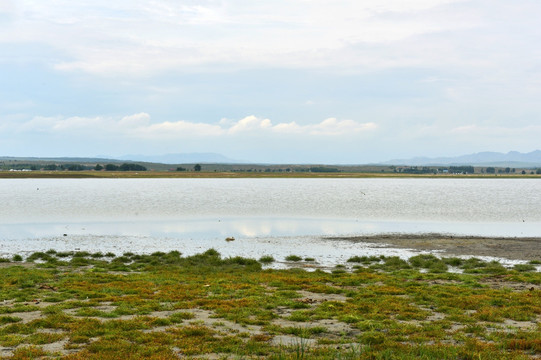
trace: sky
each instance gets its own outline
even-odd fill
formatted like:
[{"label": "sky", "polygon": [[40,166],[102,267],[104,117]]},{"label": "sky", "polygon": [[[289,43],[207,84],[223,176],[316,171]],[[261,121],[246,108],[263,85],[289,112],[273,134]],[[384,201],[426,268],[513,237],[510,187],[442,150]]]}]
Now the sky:
[{"label": "sky", "polygon": [[65,157],[121,156],[128,154],[156,155],[172,153],[218,153],[235,160],[265,163],[308,163],[361,164],[419,156],[453,156],[484,151],[513,151],[528,152],[541,148],[541,1],[535,0],[189,0],[0,0],[0,156]]}]

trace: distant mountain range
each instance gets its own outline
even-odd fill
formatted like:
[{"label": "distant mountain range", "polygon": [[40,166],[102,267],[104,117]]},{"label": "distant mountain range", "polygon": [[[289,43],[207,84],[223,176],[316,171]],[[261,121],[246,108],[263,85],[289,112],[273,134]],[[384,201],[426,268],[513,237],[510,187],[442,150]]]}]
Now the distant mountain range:
[{"label": "distant mountain range", "polygon": [[[516,151],[512,151],[507,153],[489,152],[483,152],[453,157],[418,157],[407,159],[396,159],[379,163],[375,165],[432,166],[458,166],[462,165],[503,167],[520,168],[541,168],[541,150],[536,150],[528,153],[521,153]],[[0,161],[57,162],[74,163],[72,162],[85,163],[112,163],[129,161],[168,165],[173,164],[239,164],[250,164],[249,162],[232,159],[217,153],[178,153],[176,154],[152,155],[126,155],[118,157],[114,157],[105,155],[99,155],[93,158],[75,157],[18,157],[0,156]]]},{"label": "distant mountain range", "polygon": [[135,155],[131,154],[116,158],[120,160],[139,161],[148,162],[152,163],[173,164],[208,163],[230,163],[228,164],[236,163],[236,164],[244,162],[242,161],[232,159],[217,153],[175,153],[177,154],[154,155]]},{"label": "distant mountain range", "polygon": [[454,157],[439,157],[435,158],[423,157],[418,157],[407,159],[396,159],[384,162],[381,164],[392,165],[430,166],[468,165],[477,166],[515,167],[541,167],[541,150],[536,150],[528,153],[521,153],[516,151],[512,151],[507,153],[489,152],[482,152]]}]

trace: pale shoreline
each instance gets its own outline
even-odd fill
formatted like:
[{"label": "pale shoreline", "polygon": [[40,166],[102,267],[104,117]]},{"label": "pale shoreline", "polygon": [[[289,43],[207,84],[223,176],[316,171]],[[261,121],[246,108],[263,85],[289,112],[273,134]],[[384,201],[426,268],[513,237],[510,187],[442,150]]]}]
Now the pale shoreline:
[{"label": "pale shoreline", "polygon": [[516,260],[541,260],[541,238],[537,237],[494,237],[439,234],[381,234],[379,235],[343,237],[329,237],[328,240],[345,240],[357,243],[363,243],[385,245],[392,248],[411,249],[422,251],[437,251],[446,256],[460,255],[479,256],[486,256]]},{"label": "pale shoreline", "polygon": [[451,257],[455,256],[491,258],[509,264],[521,263],[534,260],[541,261],[541,237],[502,237],[443,234],[425,234],[387,233],[383,234],[343,236],[322,236],[239,238],[234,241],[225,241],[225,237],[201,240],[142,236],[73,235],[15,240],[4,240],[0,242],[0,257],[10,257],[17,253],[27,257],[33,253],[53,249],[60,252],[65,251],[112,252],[118,255],[128,252],[148,254],[158,251],[179,251],[187,256],[197,254],[213,248],[225,257],[233,257],[238,256],[255,259],[267,255],[273,256],[276,261],[272,267],[285,268],[298,265],[284,260],[289,255],[296,255],[315,259],[314,267],[330,268],[338,264],[345,264],[351,256],[396,256],[407,259],[420,253],[433,253],[439,257]]}]

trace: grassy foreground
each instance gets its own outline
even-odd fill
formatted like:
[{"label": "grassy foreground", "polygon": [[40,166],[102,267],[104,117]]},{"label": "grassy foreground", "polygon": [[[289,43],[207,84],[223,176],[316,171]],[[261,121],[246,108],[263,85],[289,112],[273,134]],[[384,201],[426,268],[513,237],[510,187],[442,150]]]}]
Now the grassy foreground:
[{"label": "grassy foreground", "polygon": [[[498,263],[454,258],[439,259],[431,255],[420,255],[405,261],[395,257],[374,257],[352,256],[347,264],[339,265],[331,272],[305,270],[315,266],[317,260],[293,256],[288,257],[293,268],[286,270],[263,269],[262,265],[275,261],[271,256],[264,256],[259,261],[237,257],[224,259],[213,249],[185,258],[178,252],[137,255],[129,253],[122,255],[83,252],[59,253],[53,250],[34,254],[25,259],[17,255],[10,259],[2,259],[0,270],[0,355],[5,358],[21,359],[42,358],[85,359],[173,359],[178,358],[235,359],[525,359],[541,357],[541,273],[536,271],[537,260],[508,270]],[[462,273],[448,271],[458,268]]]}]

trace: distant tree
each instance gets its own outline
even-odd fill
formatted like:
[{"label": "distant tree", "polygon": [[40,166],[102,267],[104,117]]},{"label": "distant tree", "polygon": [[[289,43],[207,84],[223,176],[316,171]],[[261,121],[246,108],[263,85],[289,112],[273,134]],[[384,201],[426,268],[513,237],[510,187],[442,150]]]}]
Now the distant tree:
[{"label": "distant tree", "polygon": [[202,168],[200,164],[196,164],[194,167],[194,171],[198,172],[201,171]]},{"label": "distant tree", "polygon": [[404,173],[415,174],[419,174],[434,173],[436,172],[428,167],[417,168],[419,167],[416,166],[412,167],[402,169],[402,172]]},{"label": "distant tree", "polygon": [[176,171],[182,171],[180,172],[185,171],[187,170],[187,169],[183,167],[178,167],[177,166]]},{"label": "distant tree", "polygon": [[494,167],[487,167],[486,169],[486,173],[493,174],[495,174],[496,170]]},{"label": "distant tree", "polygon": [[522,170],[521,174],[524,174],[522,175],[526,174],[526,171],[525,170]]},{"label": "distant tree", "polygon": [[148,170],[143,166],[138,164],[130,163],[123,163],[119,168],[120,171],[144,171]]},{"label": "distant tree", "polygon": [[67,169],[69,171],[80,171],[85,170],[85,167],[83,165],[77,164],[70,164]]},{"label": "distant tree", "polygon": [[511,170],[508,166],[507,168],[506,166],[505,171],[508,175],[509,174]]},{"label": "distant tree", "polygon": [[474,167],[472,166],[450,166],[449,168],[449,172],[454,173],[462,173],[466,174],[470,173],[474,173]]},{"label": "distant tree", "polygon": [[107,171],[116,171],[120,168],[116,165],[112,164],[106,164],[105,169]]},{"label": "distant tree", "polygon": [[55,164],[49,164],[44,166],[44,170],[52,171],[57,170],[57,165]]},{"label": "distant tree", "polygon": [[539,168],[536,170],[536,174],[541,174],[541,168]]},{"label": "distant tree", "polygon": [[99,171],[103,170],[104,168],[102,165],[98,164],[94,167],[94,170]]},{"label": "distant tree", "polygon": [[337,168],[333,168],[321,166],[317,166],[319,167],[310,167],[310,172],[339,172],[341,171]]}]

